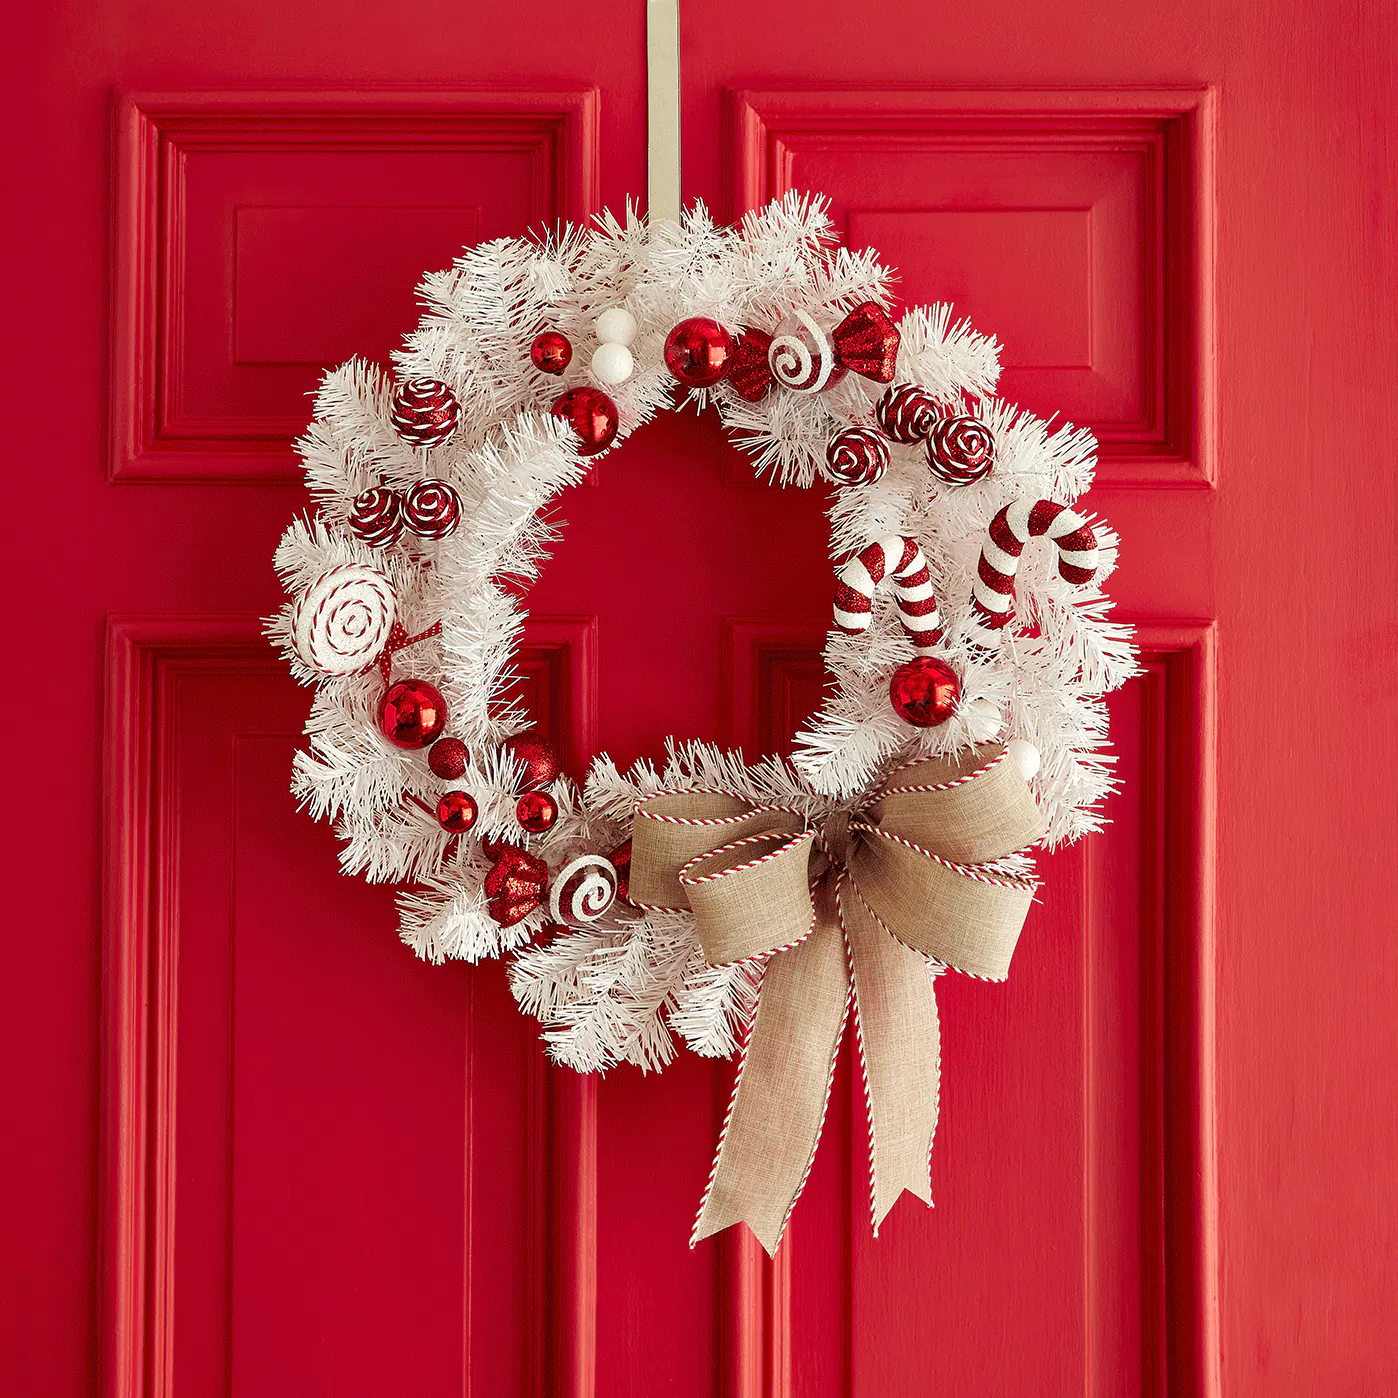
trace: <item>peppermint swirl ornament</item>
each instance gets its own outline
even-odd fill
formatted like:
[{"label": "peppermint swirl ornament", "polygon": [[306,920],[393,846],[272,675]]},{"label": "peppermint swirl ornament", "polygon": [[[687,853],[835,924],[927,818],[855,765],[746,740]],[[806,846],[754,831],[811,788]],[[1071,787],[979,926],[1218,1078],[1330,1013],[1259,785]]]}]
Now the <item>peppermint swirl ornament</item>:
[{"label": "peppermint swirl ornament", "polygon": [[382,485],[362,491],[354,500],[349,521],[352,530],[364,543],[377,548],[387,548],[397,541],[403,530],[403,507],[401,498],[396,491]]},{"label": "peppermint swirl ornament", "polygon": [[938,415],[935,399],[923,388],[913,383],[894,384],[883,394],[876,407],[876,417],[879,427],[888,438],[902,444],[911,444],[926,437]]},{"label": "peppermint swirl ornament", "polygon": [[445,384],[430,378],[418,377],[409,379],[399,385],[393,396],[391,416],[392,423],[399,436],[413,445],[428,448],[439,445],[452,435],[459,422],[460,406],[452,390]]},{"label": "peppermint swirl ornament", "polygon": [[460,499],[455,489],[445,481],[429,478],[416,482],[407,494],[404,511],[404,521],[411,532],[423,539],[436,540],[449,536],[457,527],[461,508]]},{"label": "peppermint swirl ornament", "polygon": [[805,310],[796,309],[780,323],[768,349],[768,361],[773,376],[777,383],[795,392],[807,393],[818,392],[834,383],[844,372],[837,367],[834,349],[827,334]]},{"label": "peppermint swirl ornament", "polygon": [[890,452],[887,440],[876,430],[866,427],[855,426],[843,430],[834,436],[827,445],[824,473],[831,482],[843,486],[860,486],[870,484],[881,478],[890,463]]},{"label": "peppermint swirl ornament", "polygon": [[396,598],[390,578],[373,568],[358,563],[335,566],[316,579],[297,601],[290,620],[296,654],[306,666],[325,676],[336,677],[358,674],[373,664],[387,642],[396,614]]},{"label": "peppermint swirl ornament", "polygon": [[963,486],[975,483],[990,473],[995,462],[995,440],[989,428],[979,419],[967,416],[940,417],[931,425],[926,444],[929,466],[934,476],[949,486]]},{"label": "peppermint swirl ornament", "polygon": [[554,878],[550,894],[549,907],[554,920],[571,926],[586,926],[600,919],[613,905],[619,893],[619,872],[609,859],[599,854],[583,854],[565,864]]}]

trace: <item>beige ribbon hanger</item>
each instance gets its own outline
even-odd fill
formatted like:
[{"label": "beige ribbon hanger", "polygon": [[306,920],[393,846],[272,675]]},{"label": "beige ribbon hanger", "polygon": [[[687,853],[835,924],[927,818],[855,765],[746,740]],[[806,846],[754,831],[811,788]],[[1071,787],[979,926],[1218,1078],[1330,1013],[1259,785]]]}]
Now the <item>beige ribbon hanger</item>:
[{"label": "beige ribbon hanger", "polygon": [[678,18],[678,0],[647,0],[648,170],[648,210],[651,221],[679,221],[681,212],[680,82]]}]

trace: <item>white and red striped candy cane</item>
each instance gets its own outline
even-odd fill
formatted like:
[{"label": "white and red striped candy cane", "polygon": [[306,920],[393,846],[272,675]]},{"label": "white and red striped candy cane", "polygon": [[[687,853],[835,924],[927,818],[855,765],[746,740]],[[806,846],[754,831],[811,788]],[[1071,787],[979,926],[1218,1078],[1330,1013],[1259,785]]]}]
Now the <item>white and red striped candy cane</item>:
[{"label": "white and red striped candy cane", "polygon": [[1023,548],[1030,538],[1045,536],[1056,544],[1059,552],[1058,572],[1070,583],[1086,583],[1094,577],[1098,566],[1098,547],[1095,533],[1082,516],[1057,501],[1025,499],[1003,507],[990,523],[983,545],[973,589],[973,607],[982,628],[993,631],[1004,627],[1014,613],[1014,583]]},{"label": "white and red striped candy cane", "polygon": [[891,579],[904,629],[915,647],[931,647],[943,638],[942,621],[933,592],[928,565],[918,542],[903,536],[889,536],[867,546],[839,571],[834,602],[834,627],[846,634],[860,634],[869,627],[872,617],[872,599],[877,588],[886,577]]}]

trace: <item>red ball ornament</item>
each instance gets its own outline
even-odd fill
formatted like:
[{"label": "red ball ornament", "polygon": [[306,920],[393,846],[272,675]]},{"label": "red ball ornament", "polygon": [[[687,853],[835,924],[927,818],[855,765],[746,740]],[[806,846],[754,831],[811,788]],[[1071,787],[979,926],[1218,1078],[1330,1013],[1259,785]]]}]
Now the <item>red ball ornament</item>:
[{"label": "red ball ornament", "polygon": [[445,780],[456,780],[462,776],[466,768],[468,757],[468,750],[464,742],[454,737],[439,738],[432,746],[428,754],[428,766],[435,775]]},{"label": "red ball ornament", "polygon": [[453,834],[464,834],[474,825],[478,815],[477,803],[469,793],[461,790],[450,790],[443,793],[437,802],[436,815],[441,827]]},{"label": "red ball ornament", "polygon": [[393,396],[391,420],[399,436],[416,446],[433,447],[447,440],[456,429],[460,415],[460,406],[452,390],[445,384],[429,378],[411,378],[399,385]]},{"label": "red ball ornament", "polygon": [[531,834],[541,834],[553,827],[558,815],[558,804],[551,795],[543,791],[528,791],[518,799],[516,810],[516,816],[521,826]]},{"label": "red ball ornament", "polygon": [[525,736],[508,738],[502,746],[505,753],[524,766],[524,790],[534,790],[550,784],[560,775],[561,767],[554,749],[545,742]]},{"label": "red ball ornament", "polygon": [[404,504],[404,521],[411,532],[422,539],[435,540],[444,538],[455,532],[461,509],[460,498],[456,490],[446,481],[428,478],[416,482],[408,492]]},{"label": "red ball ornament", "polygon": [[956,673],[943,661],[931,656],[920,656],[900,666],[892,676],[889,689],[891,703],[896,713],[907,723],[922,728],[937,726],[947,721],[955,711],[960,697],[960,680]]},{"label": "red ball ornament", "polygon": [[372,547],[385,548],[393,544],[400,536],[404,528],[402,499],[397,492],[381,484],[361,492],[354,500],[349,521],[352,531],[364,542]]},{"label": "red ball ornament", "polygon": [[612,399],[599,389],[589,386],[582,386],[563,393],[555,402],[551,410],[554,417],[569,422],[579,442],[578,451],[585,456],[599,453],[611,445],[617,434],[619,423],[618,409]]},{"label": "red ball ornament", "polygon": [[938,416],[936,401],[924,388],[911,382],[891,386],[881,397],[876,407],[876,416],[879,428],[893,441],[905,444],[916,442],[927,436]]},{"label": "red ball ornament", "polygon": [[572,357],[572,346],[566,335],[556,331],[544,331],[537,336],[531,344],[530,357],[535,368],[541,372],[553,375],[560,375],[567,369]]},{"label": "red ball ornament", "polygon": [[827,444],[825,474],[830,481],[840,486],[858,486],[870,484],[879,480],[887,469],[890,461],[890,451],[888,441],[873,428],[854,426],[840,431]]},{"label": "red ball ornament", "polygon": [[995,462],[995,439],[987,425],[975,417],[958,415],[938,418],[931,426],[926,445],[929,464],[932,474],[948,486],[964,486],[977,482],[990,473]]},{"label": "red ball ornament", "polygon": [[403,748],[418,749],[432,744],[442,733],[446,723],[446,707],[442,696],[436,688],[426,682],[414,679],[404,679],[388,688],[380,703],[378,720],[381,731],[392,743]]},{"label": "red ball ornament", "polygon": [[728,331],[714,319],[695,317],[684,320],[674,327],[667,338],[664,349],[665,363],[674,377],[688,388],[705,388],[716,384],[726,374],[735,344]]}]

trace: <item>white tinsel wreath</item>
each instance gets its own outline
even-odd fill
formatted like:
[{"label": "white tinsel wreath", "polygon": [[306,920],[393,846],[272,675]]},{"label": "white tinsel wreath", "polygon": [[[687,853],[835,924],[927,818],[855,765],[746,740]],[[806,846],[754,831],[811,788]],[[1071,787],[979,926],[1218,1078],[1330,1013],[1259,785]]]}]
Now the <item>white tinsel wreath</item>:
[{"label": "white tinsel wreath", "polygon": [[[945,411],[979,419],[994,440],[994,468],[980,480],[949,486],[930,474],[924,442],[891,442],[882,476],[832,495],[831,560],[842,561],[889,536],[920,543],[947,631],[934,653],[960,676],[960,707],[938,727],[911,728],[889,706],[889,675],[916,652],[881,588],[868,630],[830,636],[824,658],[836,685],[825,705],[797,739],[794,760],[750,762],[704,743],[672,743],[663,771],[642,763],[622,774],[605,756],[594,761],[581,790],[564,774],[545,784],[557,817],[544,834],[523,832],[516,811],[530,770],[505,743],[528,723],[505,699],[525,610],[500,579],[533,579],[552,541],[542,507],[589,470],[571,426],[550,412],[560,392],[601,381],[619,413],[615,444],[674,400],[678,386],[663,357],[668,332],[688,318],[711,318],[735,336],[809,326],[815,346],[855,307],[888,307],[890,273],[871,252],[838,247],[822,200],[789,196],[724,229],[698,205],[677,224],[601,215],[594,227],[545,240],[501,239],[472,248],[420,287],[427,311],[394,360],[401,386],[357,359],[325,376],[312,425],[298,445],[318,512],[290,526],[274,560],[291,601],[268,624],[299,680],[317,686],[292,789],[314,816],[335,822],[344,872],[411,886],[399,898],[402,939],[426,960],[516,954],[511,980],[519,1003],[542,1021],[551,1055],[585,1072],[623,1061],[654,1069],[672,1058],[675,1034],[701,1055],[729,1056],[755,1006],[762,965],[707,966],[690,912],[645,910],[608,896],[605,859],[627,840],[637,799],[660,790],[713,788],[822,817],[911,756],[955,754],[995,734],[1033,747],[1041,760],[1032,782],[1053,846],[1093,830],[1112,781],[1103,696],[1135,671],[1129,629],[1112,622],[1100,585],[1115,564],[1116,536],[1096,523],[1097,573],[1086,585],[1062,577],[1047,539],[1030,542],[1019,569],[1014,622],[990,645],[973,602],[974,581],[992,518],[1016,501],[1070,504],[1091,484],[1096,446],[1088,431],[1051,424],[995,399],[999,347],[942,306],[910,309],[897,324],[896,383],[917,385]],[[850,371],[816,393],[777,386],[753,402],[726,380],[684,393],[697,407],[712,405],[764,478],[807,488],[825,471],[827,444],[842,429],[871,423],[886,384]],[[467,749],[459,778],[436,776],[420,750],[393,745],[380,729],[379,707],[391,673],[429,682],[445,701],[447,732]],[[543,862],[536,907],[501,921],[486,885],[505,841]],[[538,371],[530,347],[546,331],[565,335],[575,353],[561,376]],[[479,814],[464,833],[443,828],[435,813],[445,789],[468,791]],[[569,882],[576,924],[539,939],[558,912],[559,881]],[[621,332],[599,344],[598,316],[621,309]],[[628,339],[627,353],[590,354]]]}]

